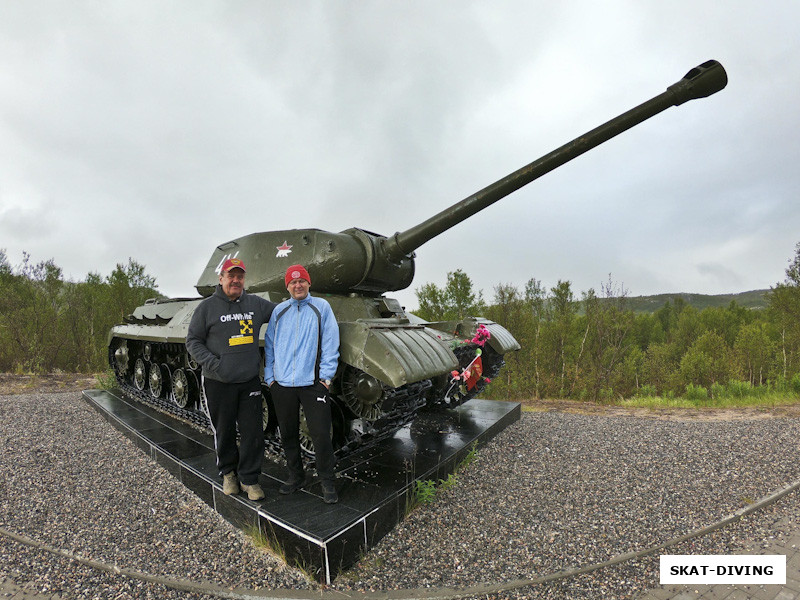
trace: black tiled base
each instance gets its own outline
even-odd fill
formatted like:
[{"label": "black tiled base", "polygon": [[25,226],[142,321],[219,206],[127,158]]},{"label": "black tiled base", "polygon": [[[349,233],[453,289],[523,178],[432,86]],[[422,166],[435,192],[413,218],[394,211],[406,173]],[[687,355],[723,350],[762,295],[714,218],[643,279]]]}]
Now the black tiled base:
[{"label": "black tiled base", "polygon": [[423,413],[412,423],[378,444],[340,459],[337,465],[339,503],[331,505],[323,504],[319,480],[314,477],[299,491],[285,497],[277,491],[285,479],[285,468],[276,460],[264,457],[260,482],[266,496],[261,502],[250,502],[245,495],[224,496],[217,469],[212,437],[149,407],[128,398],[118,391],[88,390],[83,392],[83,398],[148,455],[165,468],[224,518],[239,528],[260,531],[262,535],[280,544],[289,563],[301,566],[322,582],[329,583],[343,570],[351,566],[401,520],[412,497],[414,481],[446,479],[469,452],[474,441],[482,445],[520,417],[520,404],[475,399],[456,409],[440,412]]}]

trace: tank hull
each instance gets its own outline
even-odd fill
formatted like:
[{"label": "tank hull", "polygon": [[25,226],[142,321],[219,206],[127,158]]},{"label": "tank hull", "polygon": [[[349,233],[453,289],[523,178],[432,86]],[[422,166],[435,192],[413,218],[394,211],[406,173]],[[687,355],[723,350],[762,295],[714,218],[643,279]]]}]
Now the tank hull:
[{"label": "tank hull", "polygon": [[[390,435],[414,419],[420,410],[458,406],[476,396],[502,366],[504,353],[520,348],[513,336],[500,325],[484,319],[470,318],[460,321],[429,323],[405,312],[396,300],[384,297],[366,297],[357,295],[321,294],[331,305],[340,329],[340,355],[339,368],[331,386],[335,449],[339,456]],[[135,310],[124,323],[113,327],[109,335],[109,362],[115,372],[119,387],[128,395],[203,429],[209,428],[200,367],[187,352],[185,340],[191,318],[202,298],[149,301]],[[269,451],[281,453],[280,437],[268,388],[262,385],[264,434]],[[453,373],[460,373],[476,359],[480,349],[481,375],[472,386],[453,385]],[[313,457],[313,445],[301,416],[301,445],[307,457]],[[489,332],[489,339],[481,346],[472,340],[479,328]],[[270,292],[255,293],[276,303],[286,298]],[[259,334],[262,356],[265,324]]]}]

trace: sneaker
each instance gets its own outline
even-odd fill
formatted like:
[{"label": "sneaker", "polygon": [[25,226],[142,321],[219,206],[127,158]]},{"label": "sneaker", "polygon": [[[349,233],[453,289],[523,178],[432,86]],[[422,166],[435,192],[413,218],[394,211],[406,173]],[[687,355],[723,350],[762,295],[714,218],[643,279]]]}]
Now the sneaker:
[{"label": "sneaker", "polygon": [[291,494],[295,492],[301,488],[304,482],[302,481],[296,481],[294,482],[288,482],[283,484],[279,489],[279,493],[285,495]]},{"label": "sneaker", "polygon": [[254,485],[241,484],[241,488],[246,492],[249,500],[254,501],[264,499],[265,495],[262,489],[258,483],[252,484]]},{"label": "sneaker", "polygon": [[231,471],[223,476],[223,493],[226,495],[232,495],[240,493],[240,488],[237,476],[235,472]]},{"label": "sneaker", "polygon": [[338,502],[338,496],[335,487],[334,483],[330,482],[323,481],[321,485],[322,485],[323,497],[324,502],[328,504],[333,504]]}]

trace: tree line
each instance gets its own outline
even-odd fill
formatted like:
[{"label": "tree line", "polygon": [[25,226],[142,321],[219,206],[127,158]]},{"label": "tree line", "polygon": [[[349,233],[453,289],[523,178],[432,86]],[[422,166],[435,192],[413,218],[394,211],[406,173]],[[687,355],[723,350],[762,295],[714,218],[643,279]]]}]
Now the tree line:
[{"label": "tree line", "polygon": [[629,308],[626,291],[609,279],[597,293],[593,288],[576,296],[569,281],[560,281],[549,289],[532,277],[523,288],[504,284],[496,286],[492,303],[485,302],[480,291],[476,292],[467,274],[460,270],[449,273],[444,286],[427,283],[416,290],[419,317],[433,321],[458,320],[471,315],[484,315],[507,328],[519,341],[523,349],[506,355],[506,366],[487,391],[493,398],[564,398],[602,400],[640,396],[688,397],[695,399],[726,395],[748,395],[758,392],[800,393],[800,243],[782,282],[770,289],[766,310],[751,310],[731,302],[727,307],[698,310],[677,297],[650,314],[638,314]]},{"label": "tree line", "polygon": [[159,296],[155,278],[147,274],[144,266],[131,259],[125,264],[118,264],[107,277],[90,271],[84,281],[75,282],[64,279],[62,269],[51,260],[33,263],[28,253],[23,253],[22,264],[12,268],[5,250],[0,248],[0,372],[47,373],[56,371],[94,373],[105,371],[108,363],[107,336],[112,326],[122,322],[123,318],[148,299]]},{"label": "tree line", "polygon": [[[627,292],[609,279],[597,293],[593,288],[576,296],[569,281],[560,281],[549,289],[533,277],[522,288],[505,284],[496,285],[492,301],[487,303],[462,269],[449,273],[443,287],[428,282],[416,290],[419,307],[414,313],[430,321],[459,320],[468,316],[485,316],[505,326],[519,341],[523,349],[506,355],[506,366],[488,389],[490,398],[554,397],[599,400],[640,395],[707,396],[733,391],[744,394],[756,390],[774,390],[800,393],[800,242],[786,272],[786,279],[769,290],[766,310],[750,310],[732,302],[725,308],[696,309],[677,297],[650,314],[635,313],[628,305]],[[0,248],[0,372],[46,373],[55,371],[97,373],[107,369],[107,332],[148,299],[160,296],[155,279],[134,259],[116,266],[110,274],[89,273],[83,281],[64,280],[62,269],[51,260],[34,263],[26,252],[20,265],[12,268],[5,251]]]}]

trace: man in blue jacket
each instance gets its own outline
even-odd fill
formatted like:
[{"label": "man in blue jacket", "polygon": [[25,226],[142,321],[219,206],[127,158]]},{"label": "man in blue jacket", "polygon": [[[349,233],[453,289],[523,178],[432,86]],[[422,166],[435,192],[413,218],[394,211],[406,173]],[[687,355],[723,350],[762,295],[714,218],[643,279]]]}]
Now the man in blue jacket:
[{"label": "man in blue jacket", "polygon": [[304,484],[305,474],[300,452],[299,433],[299,408],[302,404],[314,446],[316,469],[321,482],[324,502],[333,504],[339,500],[335,487],[335,460],[331,436],[331,413],[329,389],[338,366],[339,348],[339,328],[328,301],[310,295],[311,278],[302,264],[288,267],[284,281],[291,298],[277,305],[272,314],[265,335],[265,364],[264,381],[270,388],[280,430],[289,473],[288,480],[279,490],[282,494],[294,493]]},{"label": "man in blue jacket", "polygon": [[[245,266],[241,259],[232,258],[223,262],[216,291],[199,304],[193,313],[186,337],[187,350],[202,367],[202,375],[208,410],[213,429],[218,470],[223,479],[223,492],[228,495],[240,493],[240,484],[250,500],[264,499],[264,493],[258,482],[264,451],[261,383],[259,377],[261,358],[258,336],[262,325],[268,321],[276,304],[258,296],[244,292]],[[237,425],[241,439],[237,447]]]}]

